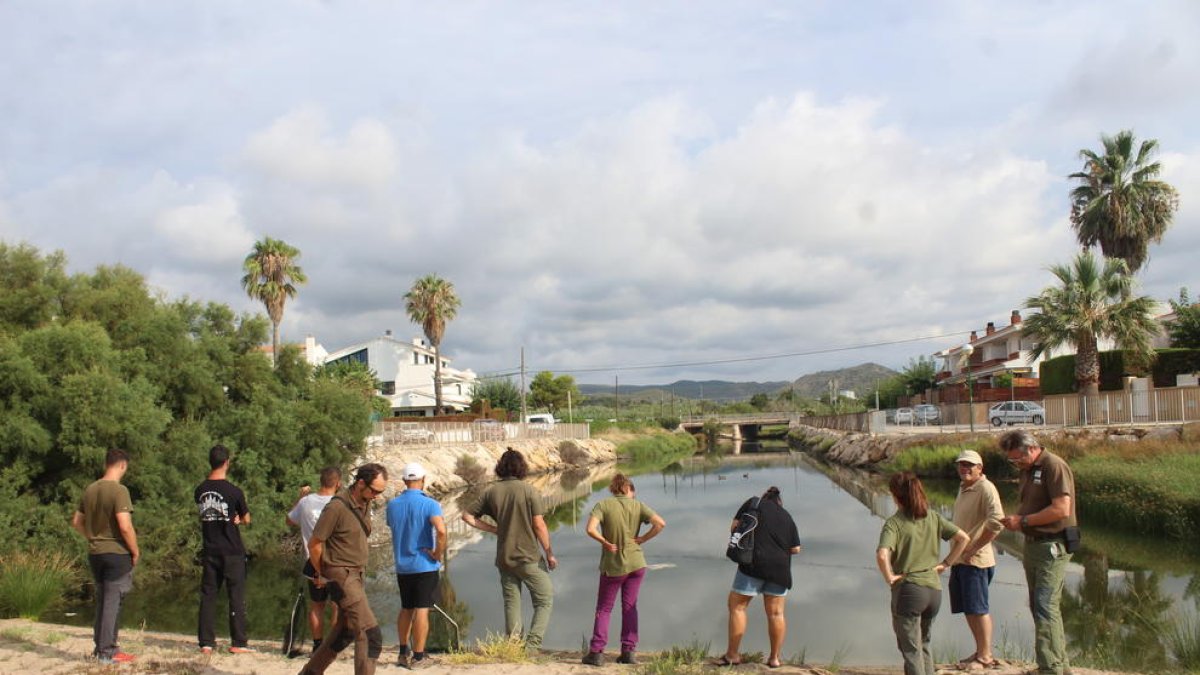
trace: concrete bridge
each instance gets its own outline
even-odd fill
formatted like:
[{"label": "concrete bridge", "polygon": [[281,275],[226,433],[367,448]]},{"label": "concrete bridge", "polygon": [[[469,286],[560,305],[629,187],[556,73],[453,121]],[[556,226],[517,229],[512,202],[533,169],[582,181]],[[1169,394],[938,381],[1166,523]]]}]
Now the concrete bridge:
[{"label": "concrete bridge", "polygon": [[792,428],[802,425],[806,426],[847,431],[869,432],[882,430],[884,426],[883,411],[867,411],[869,412],[832,415],[805,415],[795,412],[769,412],[745,414],[705,415],[695,415],[684,418],[681,422],[680,429],[693,433],[699,433],[706,421],[714,420],[723,426],[730,427],[732,440],[756,440],[762,426],[772,426],[785,425]]},{"label": "concrete bridge", "polygon": [[797,413],[776,412],[772,413],[737,414],[727,415],[696,415],[685,418],[681,421],[680,428],[693,434],[699,433],[708,420],[715,420],[724,427],[730,427],[732,431],[732,439],[736,441],[756,439],[762,426],[778,426],[785,425],[790,428],[797,426],[804,417]]}]

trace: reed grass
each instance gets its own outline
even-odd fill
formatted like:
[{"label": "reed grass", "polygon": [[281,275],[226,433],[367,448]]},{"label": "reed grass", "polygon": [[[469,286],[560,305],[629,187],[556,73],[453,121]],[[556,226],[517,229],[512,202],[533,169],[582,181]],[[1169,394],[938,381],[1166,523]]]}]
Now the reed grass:
[{"label": "reed grass", "polygon": [[689,434],[681,433],[661,433],[637,438],[621,444],[617,450],[618,454],[626,458],[627,462],[634,465],[644,465],[660,463],[664,464],[694,454],[697,448],[695,440]]},{"label": "reed grass", "polygon": [[1079,514],[1085,518],[1100,520],[1109,525],[1146,534],[1161,534],[1174,539],[1189,540],[1200,527],[1200,454],[1176,452],[1169,454],[1153,454],[1132,460],[1125,457],[1124,453],[1094,454],[1077,459],[1071,464],[1080,489]]},{"label": "reed grass", "polygon": [[77,570],[73,558],[62,551],[16,551],[0,557],[0,612],[7,616],[14,616],[34,620],[62,598],[65,591],[71,582],[77,578]]},{"label": "reed grass", "polygon": [[1165,640],[1169,653],[1179,667],[1189,672],[1200,672],[1200,617],[1191,612],[1181,612],[1175,616],[1168,626],[1165,632]]}]

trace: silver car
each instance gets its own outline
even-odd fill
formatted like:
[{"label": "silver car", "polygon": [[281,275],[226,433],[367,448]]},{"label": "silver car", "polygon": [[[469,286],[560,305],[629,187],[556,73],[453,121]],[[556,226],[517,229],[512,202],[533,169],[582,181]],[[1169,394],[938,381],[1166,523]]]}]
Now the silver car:
[{"label": "silver car", "polygon": [[1030,401],[1012,401],[995,404],[990,408],[988,416],[992,425],[998,427],[1006,424],[1029,423],[1040,425],[1045,424],[1046,411],[1040,404]]}]

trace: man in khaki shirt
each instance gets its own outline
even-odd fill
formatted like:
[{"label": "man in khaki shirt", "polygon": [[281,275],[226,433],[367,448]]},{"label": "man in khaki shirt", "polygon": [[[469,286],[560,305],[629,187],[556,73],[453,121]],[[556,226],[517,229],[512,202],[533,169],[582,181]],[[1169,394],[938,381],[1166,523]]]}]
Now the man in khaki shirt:
[{"label": "man in khaki shirt", "polygon": [[327,637],[313,654],[299,675],[321,675],[343,650],[351,644],[355,644],[354,675],[373,675],[382,647],[382,632],[368,602],[364,586],[364,573],[368,560],[368,541],[371,530],[370,503],[386,490],[388,478],[386,467],[371,462],[358,468],[352,486],[336,494],[322,512],[314,528],[309,544],[309,558],[315,570],[314,586],[327,589],[329,598],[337,604],[339,614]]},{"label": "man in khaki shirt", "polygon": [[989,611],[989,587],[995,572],[995,554],[991,543],[1003,529],[1003,509],[997,489],[984,474],[982,457],[975,450],[963,450],[956,460],[956,468],[961,482],[953,513],[953,522],[968,534],[969,542],[958,563],[952,567],[949,585],[952,613],[963,613],[976,643],[976,652],[959,663],[965,670],[978,670],[992,667],[996,662],[991,652],[993,627]]}]

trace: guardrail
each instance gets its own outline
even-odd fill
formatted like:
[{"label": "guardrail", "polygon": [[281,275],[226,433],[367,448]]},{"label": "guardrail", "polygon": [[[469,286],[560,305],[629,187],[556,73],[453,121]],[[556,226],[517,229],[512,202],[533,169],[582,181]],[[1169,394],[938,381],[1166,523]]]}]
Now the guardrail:
[{"label": "guardrail", "polygon": [[381,439],[383,443],[408,445],[429,444],[462,444],[530,439],[590,439],[590,428],[588,424],[574,424],[562,423],[550,424],[534,423],[470,422],[466,423],[446,422],[379,422],[374,425],[373,435]]}]

